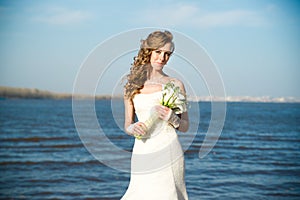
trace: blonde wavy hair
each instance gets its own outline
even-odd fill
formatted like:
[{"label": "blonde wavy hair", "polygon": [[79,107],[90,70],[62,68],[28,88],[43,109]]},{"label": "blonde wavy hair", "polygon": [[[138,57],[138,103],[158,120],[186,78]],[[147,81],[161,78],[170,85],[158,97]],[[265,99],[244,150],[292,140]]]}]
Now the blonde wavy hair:
[{"label": "blonde wavy hair", "polygon": [[163,31],[157,31],[150,33],[146,39],[145,40],[141,40],[140,50],[138,51],[138,55],[134,57],[134,61],[130,69],[130,73],[127,76],[127,82],[124,86],[125,90],[124,94],[125,98],[133,99],[134,95],[140,93],[140,91],[144,86],[145,81],[147,80],[150,68],[150,59],[152,51],[156,50],[162,47],[167,43],[171,43],[172,45],[172,52],[174,51],[175,47],[173,41],[172,43],[173,37],[173,36],[171,32],[167,31],[161,32]]}]

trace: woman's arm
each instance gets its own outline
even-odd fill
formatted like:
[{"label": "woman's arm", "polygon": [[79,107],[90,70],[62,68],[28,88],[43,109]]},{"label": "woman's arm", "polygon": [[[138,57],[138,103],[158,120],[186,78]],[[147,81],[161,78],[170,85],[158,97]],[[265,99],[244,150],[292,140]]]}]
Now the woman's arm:
[{"label": "woman's arm", "polygon": [[[180,115],[180,120],[178,130],[182,132],[187,132],[189,128],[189,123],[188,112],[185,112]],[[185,97],[186,99],[186,91],[184,85],[181,81],[177,80],[176,79],[176,83],[179,87],[181,91]]]},{"label": "woman's arm", "polygon": [[126,133],[129,134],[127,130],[130,125],[134,123],[134,109],[133,104],[131,99],[126,99],[128,98],[124,97],[124,103],[125,111],[125,115],[124,128]]},{"label": "woman's arm", "polygon": [[132,100],[125,97],[124,97],[125,115],[124,128],[125,132],[129,135],[143,135],[147,132],[145,132],[146,128],[145,124],[141,122],[134,122],[134,118],[135,114],[134,107]]},{"label": "woman's arm", "polygon": [[188,114],[189,113],[185,112],[181,114],[180,120],[179,124],[180,122],[178,129],[180,132],[187,132],[189,128],[189,123]]}]

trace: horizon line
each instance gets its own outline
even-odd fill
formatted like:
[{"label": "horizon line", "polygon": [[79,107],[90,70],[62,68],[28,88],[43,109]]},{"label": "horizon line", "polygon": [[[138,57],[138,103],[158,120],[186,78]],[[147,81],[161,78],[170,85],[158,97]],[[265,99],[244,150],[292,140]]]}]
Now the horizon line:
[{"label": "horizon line", "polygon": [[[48,91],[49,90],[42,90],[35,88],[12,87],[10,86],[0,86],[0,97],[9,98],[39,98],[66,99],[75,97],[78,98],[87,98],[104,99],[119,98],[123,98],[123,94],[119,94],[115,95],[111,94],[96,94],[94,95],[84,94],[64,93]],[[291,97],[293,96],[283,97],[261,96],[252,96],[246,95],[248,96],[227,96],[223,97],[203,96],[187,96],[187,101],[198,102],[205,101],[205,102],[209,101],[232,102],[264,102],[287,103],[300,103],[300,97]]]}]

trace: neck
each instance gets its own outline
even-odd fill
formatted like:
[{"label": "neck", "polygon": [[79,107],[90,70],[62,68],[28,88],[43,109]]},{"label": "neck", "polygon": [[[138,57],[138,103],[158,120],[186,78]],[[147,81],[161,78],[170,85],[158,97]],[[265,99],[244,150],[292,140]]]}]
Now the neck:
[{"label": "neck", "polygon": [[162,78],[162,77],[166,75],[161,71],[154,71],[153,69],[149,76],[149,80]]}]

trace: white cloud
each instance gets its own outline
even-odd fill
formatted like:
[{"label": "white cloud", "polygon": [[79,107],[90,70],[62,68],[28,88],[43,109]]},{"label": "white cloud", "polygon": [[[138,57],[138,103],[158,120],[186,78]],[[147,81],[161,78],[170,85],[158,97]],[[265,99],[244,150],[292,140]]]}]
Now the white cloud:
[{"label": "white cloud", "polygon": [[156,9],[155,11],[151,10],[146,11],[141,14],[141,19],[146,21],[150,23],[156,23],[166,25],[176,25],[185,23],[187,19],[189,19],[196,15],[198,10],[196,7],[188,5],[180,5],[180,6],[164,8]]},{"label": "white cloud", "polygon": [[203,28],[221,27],[234,26],[260,26],[266,23],[265,19],[263,17],[259,12],[255,11],[237,9],[233,10],[221,11],[210,12],[205,10],[201,10],[200,8],[195,5],[181,4],[173,4],[166,7],[154,10],[148,10],[141,12],[139,18],[140,22],[149,24],[157,26],[189,26]]},{"label": "white cloud", "polygon": [[211,27],[232,26],[259,26],[265,23],[262,17],[257,13],[253,11],[241,10],[230,10],[232,11],[227,11],[211,13],[204,15],[197,16],[197,17],[194,22],[195,25],[198,25],[202,27]]},{"label": "white cloud", "polygon": [[69,9],[54,7],[56,8],[47,8],[43,13],[43,14],[34,18],[34,21],[42,22],[50,24],[59,25],[74,24],[82,22],[87,20],[91,18],[93,16],[88,12],[77,10],[69,10]]}]

